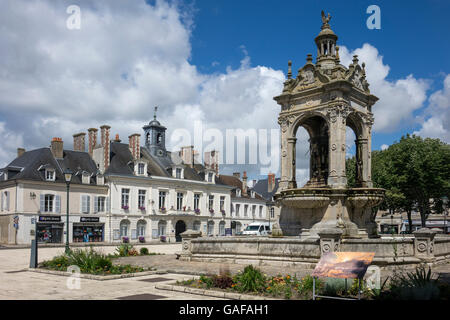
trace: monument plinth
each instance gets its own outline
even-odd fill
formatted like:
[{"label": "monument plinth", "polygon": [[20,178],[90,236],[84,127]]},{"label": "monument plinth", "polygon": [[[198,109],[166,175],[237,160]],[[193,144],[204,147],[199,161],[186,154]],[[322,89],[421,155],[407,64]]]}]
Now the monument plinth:
[{"label": "monument plinth", "polygon": [[[373,123],[372,107],[379,98],[370,93],[369,85],[366,79],[365,64],[360,65],[356,55],[348,68],[340,64],[339,55],[339,48],[336,44],[338,37],[331,29],[329,23],[331,16],[326,17],[322,11],[322,25],[320,33],[315,39],[317,47],[317,63],[313,63],[312,55],[308,55],[304,66],[298,70],[297,78],[292,78],[292,64],[289,60],[288,78],[285,82],[282,94],[274,98],[281,107],[278,120],[281,130],[281,179],[276,199],[281,207],[279,224],[285,236],[317,237],[320,230],[335,228],[343,231],[343,237],[363,238],[376,236],[376,225],[371,208],[382,202],[385,190],[373,188],[371,177],[371,130]],[[296,182],[296,134],[299,127],[305,128],[309,135],[310,178],[306,185],[299,188]],[[356,189],[347,187],[346,166],[346,134],[347,126],[354,131],[356,138]]]}]

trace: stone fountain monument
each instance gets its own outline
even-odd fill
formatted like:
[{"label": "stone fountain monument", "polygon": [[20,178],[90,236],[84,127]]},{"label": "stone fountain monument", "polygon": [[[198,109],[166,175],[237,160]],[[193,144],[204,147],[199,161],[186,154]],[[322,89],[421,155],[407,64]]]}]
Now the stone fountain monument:
[{"label": "stone fountain monument", "polygon": [[[279,225],[284,235],[299,235],[303,237],[318,237],[319,231],[334,229],[342,231],[343,237],[356,238],[376,237],[376,225],[372,208],[383,200],[384,190],[373,188],[371,178],[371,128],[374,122],[372,108],[378,98],[370,93],[365,71],[365,64],[360,65],[356,55],[348,68],[340,64],[337,42],[338,37],[329,26],[330,16],[326,17],[322,10],[322,25],[320,33],[315,39],[317,54],[316,64],[310,54],[306,57],[306,64],[298,70],[297,76],[293,79],[290,60],[287,78],[282,94],[274,98],[281,107],[278,122],[281,128],[281,179],[276,198],[281,206]],[[301,125],[309,133],[310,178],[306,185],[301,187],[296,184],[296,132]],[[346,168],[346,134],[347,126],[354,131],[356,138],[356,188],[347,187]]]},{"label": "stone fountain monument", "polygon": [[[281,107],[278,120],[281,130],[281,180],[275,197],[279,212],[279,229],[274,228],[272,237],[245,237],[241,236],[203,237],[199,232],[187,231],[182,235],[183,240],[181,260],[190,261],[225,262],[261,265],[314,267],[324,253],[332,251],[375,252],[373,263],[383,268],[398,264],[414,266],[423,263],[447,263],[450,259],[450,237],[437,235],[431,230],[424,228],[409,235],[398,237],[377,237],[377,226],[372,208],[383,200],[385,190],[373,188],[371,177],[371,128],[374,122],[372,108],[378,99],[370,93],[363,62],[360,66],[356,55],[348,68],[340,64],[337,37],[330,27],[330,17],[322,13],[322,28],[315,40],[317,48],[317,58],[315,64],[311,55],[307,56],[306,63],[298,72],[296,78],[292,77],[292,65],[290,61],[287,77],[282,94],[274,98]],[[310,179],[303,187],[298,186],[295,177],[296,132],[301,125],[309,133]],[[356,138],[356,187],[348,188],[345,163],[347,127],[354,131]]]}]

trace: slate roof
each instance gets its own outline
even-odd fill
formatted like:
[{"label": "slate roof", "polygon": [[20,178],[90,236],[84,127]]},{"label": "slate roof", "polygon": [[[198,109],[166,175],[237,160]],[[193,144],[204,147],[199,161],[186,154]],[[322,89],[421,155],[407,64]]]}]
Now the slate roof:
[{"label": "slate roof", "polygon": [[276,178],[275,181],[275,187],[274,187],[272,192],[268,192],[268,179],[266,178],[267,179],[262,179],[258,180],[256,184],[253,188],[256,192],[260,194],[262,197],[268,201],[272,201],[273,196],[276,192],[278,188],[279,184],[280,178]]},{"label": "slate roof", "polygon": [[218,178],[219,182],[226,185],[234,187],[234,188],[231,193],[231,197],[234,198],[238,198],[236,195],[236,190],[239,189],[241,190],[241,194],[240,198],[244,198],[253,199],[250,195],[251,191],[255,191],[255,195],[254,199],[263,200],[266,200],[253,188],[247,188],[247,194],[242,193],[242,181],[238,178],[234,176],[224,175],[220,174]]},{"label": "slate roof", "polygon": [[51,168],[55,170],[55,182],[65,183],[63,172],[68,168],[74,173],[71,183],[82,184],[82,172],[85,171],[91,175],[91,184],[96,184],[95,177],[97,174],[97,168],[95,163],[90,157],[88,153],[68,150],[63,150],[63,159],[56,159],[49,148],[45,147],[25,152],[23,155],[15,159],[0,171],[8,173],[8,180],[17,179],[40,181],[45,181],[45,169]]},{"label": "slate roof", "polygon": [[[172,177],[172,169],[175,164],[184,168],[184,180],[204,181],[206,167],[196,162],[193,169],[188,165],[183,163],[177,153],[168,152],[163,156],[158,156],[152,155],[148,149],[144,146],[140,146],[140,161],[143,161],[147,163],[147,172],[149,176]],[[104,175],[112,175],[116,174],[125,175],[134,175],[133,167],[134,161],[130,150],[128,144],[111,141],[110,165]],[[223,184],[216,178],[216,184]]]}]

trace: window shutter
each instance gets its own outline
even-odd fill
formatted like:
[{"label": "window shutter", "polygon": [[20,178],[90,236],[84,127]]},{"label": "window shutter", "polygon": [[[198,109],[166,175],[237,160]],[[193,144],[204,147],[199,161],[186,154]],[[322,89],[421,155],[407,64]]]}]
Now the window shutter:
[{"label": "window shutter", "polygon": [[85,212],[90,213],[90,196],[88,195],[85,197],[87,198],[86,202],[88,203],[86,203],[87,211]]},{"label": "window shutter", "polygon": [[86,200],[85,195],[81,195],[81,212],[84,213],[86,212]]},{"label": "window shutter", "polygon": [[43,212],[45,212],[45,196],[46,195],[42,194],[40,196],[40,210],[41,214]]},{"label": "window shutter", "polygon": [[6,193],[6,211],[9,211],[10,195],[10,193],[8,190]]},{"label": "window shutter", "polygon": [[55,211],[56,213],[60,213],[61,211],[61,204],[60,197],[61,196],[57,195],[55,197]]},{"label": "window shutter", "polygon": [[109,197],[105,197],[105,208],[106,212],[110,212],[110,201]]},{"label": "window shutter", "polygon": [[96,196],[94,196],[94,213],[97,213],[98,211],[98,197]]}]

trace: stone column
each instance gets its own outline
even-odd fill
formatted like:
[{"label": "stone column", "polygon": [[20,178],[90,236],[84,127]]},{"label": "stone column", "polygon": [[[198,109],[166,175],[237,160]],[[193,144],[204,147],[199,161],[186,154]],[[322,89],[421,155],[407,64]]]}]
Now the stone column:
[{"label": "stone column", "polygon": [[321,230],[318,234],[320,238],[320,244],[321,256],[325,253],[332,252],[336,252],[340,250],[340,248],[341,238],[343,233],[341,230],[337,229],[324,229],[326,230]]},{"label": "stone column", "polygon": [[192,254],[191,245],[191,240],[196,238],[201,237],[202,234],[201,231],[197,231],[189,229],[179,235],[182,237],[182,251],[180,256],[180,260],[186,261],[190,261],[191,259]]},{"label": "stone column", "polygon": [[422,228],[412,233],[414,236],[414,255],[422,260],[426,262],[432,262],[435,260],[434,253],[434,239],[436,232],[430,229],[426,228]]},{"label": "stone column", "polygon": [[288,188],[289,180],[289,168],[288,146],[287,142],[288,136],[288,124],[286,119],[279,119],[280,129],[280,142],[281,152],[280,156],[281,156],[280,162],[281,166],[281,178],[279,184],[279,190],[283,190]]},{"label": "stone column", "polygon": [[295,188],[297,187],[296,182],[296,163],[295,165],[296,157],[296,143],[297,139],[295,137],[291,137],[287,139],[288,144],[287,149],[288,158],[287,156],[287,158],[289,171],[288,172],[288,188]]},{"label": "stone column", "polygon": [[330,112],[329,130],[330,134],[329,141],[329,168],[328,185],[333,188],[345,188],[347,184],[347,180],[345,172],[346,137],[346,131],[345,116],[341,112],[337,112],[337,109]]}]

